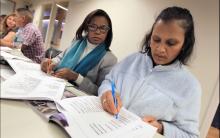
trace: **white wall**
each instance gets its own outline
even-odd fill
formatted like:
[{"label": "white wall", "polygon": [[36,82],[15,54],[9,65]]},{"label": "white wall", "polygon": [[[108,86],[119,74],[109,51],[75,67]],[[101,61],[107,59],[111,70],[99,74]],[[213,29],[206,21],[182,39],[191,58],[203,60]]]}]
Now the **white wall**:
[{"label": "white wall", "polygon": [[0,15],[6,14],[5,15],[11,14],[14,10],[15,4],[16,3],[9,1],[5,0],[1,0],[0,3],[0,8],[1,6],[0,11]]},{"label": "white wall", "polygon": [[188,8],[191,12],[193,16],[195,21],[196,41],[196,49],[192,64],[191,64],[190,68],[199,80],[202,86],[203,92],[201,114],[201,124],[202,136],[206,135],[206,128],[208,128],[211,122],[209,120],[207,125],[202,123],[207,121],[207,116],[212,117],[214,116],[208,112],[208,108],[212,108],[212,111],[218,108],[216,104],[209,105],[210,101],[214,99],[218,100],[217,96],[219,95],[219,88],[214,84],[219,83],[219,36],[219,0],[209,0],[211,1],[203,0],[159,0],[97,0],[73,1],[71,0],[69,4],[69,9],[67,14],[66,23],[64,27],[64,31],[61,42],[61,49],[64,49],[69,46],[71,41],[75,35],[75,33],[79,26],[82,22],[86,15],[93,10],[99,8],[104,9],[110,16],[112,20],[113,26],[113,41],[111,47],[112,50],[118,58],[120,60],[127,56],[129,54],[137,51],[143,38],[145,33],[150,29],[152,25],[154,20],[161,10],[168,6],[174,6],[172,5],[182,6]]}]

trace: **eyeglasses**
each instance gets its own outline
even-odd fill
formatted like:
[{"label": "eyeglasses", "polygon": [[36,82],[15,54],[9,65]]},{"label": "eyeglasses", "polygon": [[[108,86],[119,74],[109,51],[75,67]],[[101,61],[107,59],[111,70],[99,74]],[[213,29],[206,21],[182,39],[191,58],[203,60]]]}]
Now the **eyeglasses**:
[{"label": "eyeglasses", "polygon": [[94,32],[98,30],[99,28],[100,33],[104,34],[105,33],[109,31],[110,29],[111,28],[105,25],[99,26],[98,26],[95,24],[88,24],[88,30]]}]

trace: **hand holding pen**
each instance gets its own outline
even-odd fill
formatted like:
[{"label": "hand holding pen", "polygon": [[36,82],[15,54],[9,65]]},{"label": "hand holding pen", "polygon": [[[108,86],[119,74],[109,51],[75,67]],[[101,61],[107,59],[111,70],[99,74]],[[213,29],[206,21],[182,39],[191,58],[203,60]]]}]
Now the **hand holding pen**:
[{"label": "hand holding pen", "polygon": [[[119,112],[122,106],[122,104],[119,94],[118,95],[115,91],[115,85],[112,82],[112,85],[110,86],[113,86],[113,84],[114,86],[114,89],[113,87],[112,88],[112,90],[107,91],[104,93],[103,94],[101,98],[101,102],[102,102],[103,109],[112,114],[116,116],[117,118],[117,115]],[[117,103],[117,104],[114,103],[118,102]],[[114,93],[114,97],[113,95]]]},{"label": "hand holding pen", "polygon": [[[112,95],[114,102],[114,103],[116,110],[118,106],[118,102],[116,98],[115,88],[115,84],[112,80],[111,85],[112,91]],[[118,115],[119,111],[117,109],[117,113],[115,115],[116,119],[118,119]]]},{"label": "hand holding pen", "polygon": [[52,52],[50,52],[49,58],[43,60],[41,64],[41,70],[46,73],[49,74],[51,74],[53,69],[56,65],[57,64],[53,64],[52,61]]},{"label": "hand holding pen", "polygon": [[48,63],[47,68],[47,74],[50,74],[51,73],[51,69],[50,66],[52,62],[52,51],[50,51],[49,56],[48,62],[46,63]]}]

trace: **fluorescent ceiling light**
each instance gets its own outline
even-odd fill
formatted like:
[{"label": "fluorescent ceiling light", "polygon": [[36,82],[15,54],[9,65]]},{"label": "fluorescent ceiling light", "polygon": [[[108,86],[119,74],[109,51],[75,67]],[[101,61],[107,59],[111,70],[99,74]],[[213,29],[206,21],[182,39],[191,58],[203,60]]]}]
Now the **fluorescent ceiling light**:
[{"label": "fluorescent ceiling light", "polygon": [[68,9],[58,4],[55,5],[62,9],[68,11]]}]

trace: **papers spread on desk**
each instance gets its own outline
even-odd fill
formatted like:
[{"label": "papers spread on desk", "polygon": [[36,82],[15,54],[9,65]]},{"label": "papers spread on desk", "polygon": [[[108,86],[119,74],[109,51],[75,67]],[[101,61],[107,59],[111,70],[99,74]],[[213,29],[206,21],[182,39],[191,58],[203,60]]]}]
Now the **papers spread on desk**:
[{"label": "papers spread on desk", "polygon": [[46,74],[45,72],[41,71],[41,68],[40,64],[29,62],[21,61],[23,60],[8,59],[7,61],[12,68],[16,73],[23,72],[27,73],[41,77],[44,77],[53,79],[59,81],[66,81],[63,79],[59,78]]},{"label": "papers spread on desk", "polygon": [[11,67],[4,65],[0,64],[0,75],[1,79],[0,83],[4,81],[14,75],[15,73],[11,68]]},{"label": "papers spread on desk", "polygon": [[4,51],[0,51],[0,55],[3,57],[4,57],[5,60],[10,59],[16,59],[26,61],[31,61],[31,60],[25,57],[13,55]]},{"label": "papers spread on desk", "polygon": [[51,77],[42,77],[38,75],[32,74],[30,75],[22,72],[18,72],[20,73],[17,73],[13,76],[1,83],[1,93],[0,97],[6,99],[13,99],[40,100],[51,100],[49,101],[59,100],[62,98],[65,86],[65,82],[64,81],[60,81],[56,79],[52,79]]},{"label": "papers spread on desk", "polygon": [[0,51],[9,51],[14,50],[10,48],[5,46],[0,46]]},{"label": "papers spread on desk", "polygon": [[56,102],[58,110],[63,113],[67,120],[69,126],[66,126],[65,129],[71,137],[90,138],[119,138],[123,137],[130,138],[152,138],[156,132],[156,128],[144,122],[137,116],[124,108],[120,109],[119,118],[115,119],[113,115],[110,114],[103,110],[99,97],[91,96],[81,96],[79,97],[69,98],[61,100]]},{"label": "papers spread on desk", "polygon": [[35,63],[27,62],[21,60],[11,59],[7,59],[7,61],[9,64],[13,69],[16,73],[25,71],[26,73],[27,71],[32,73],[33,72],[39,72],[40,74],[41,70],[40,64]]}]

